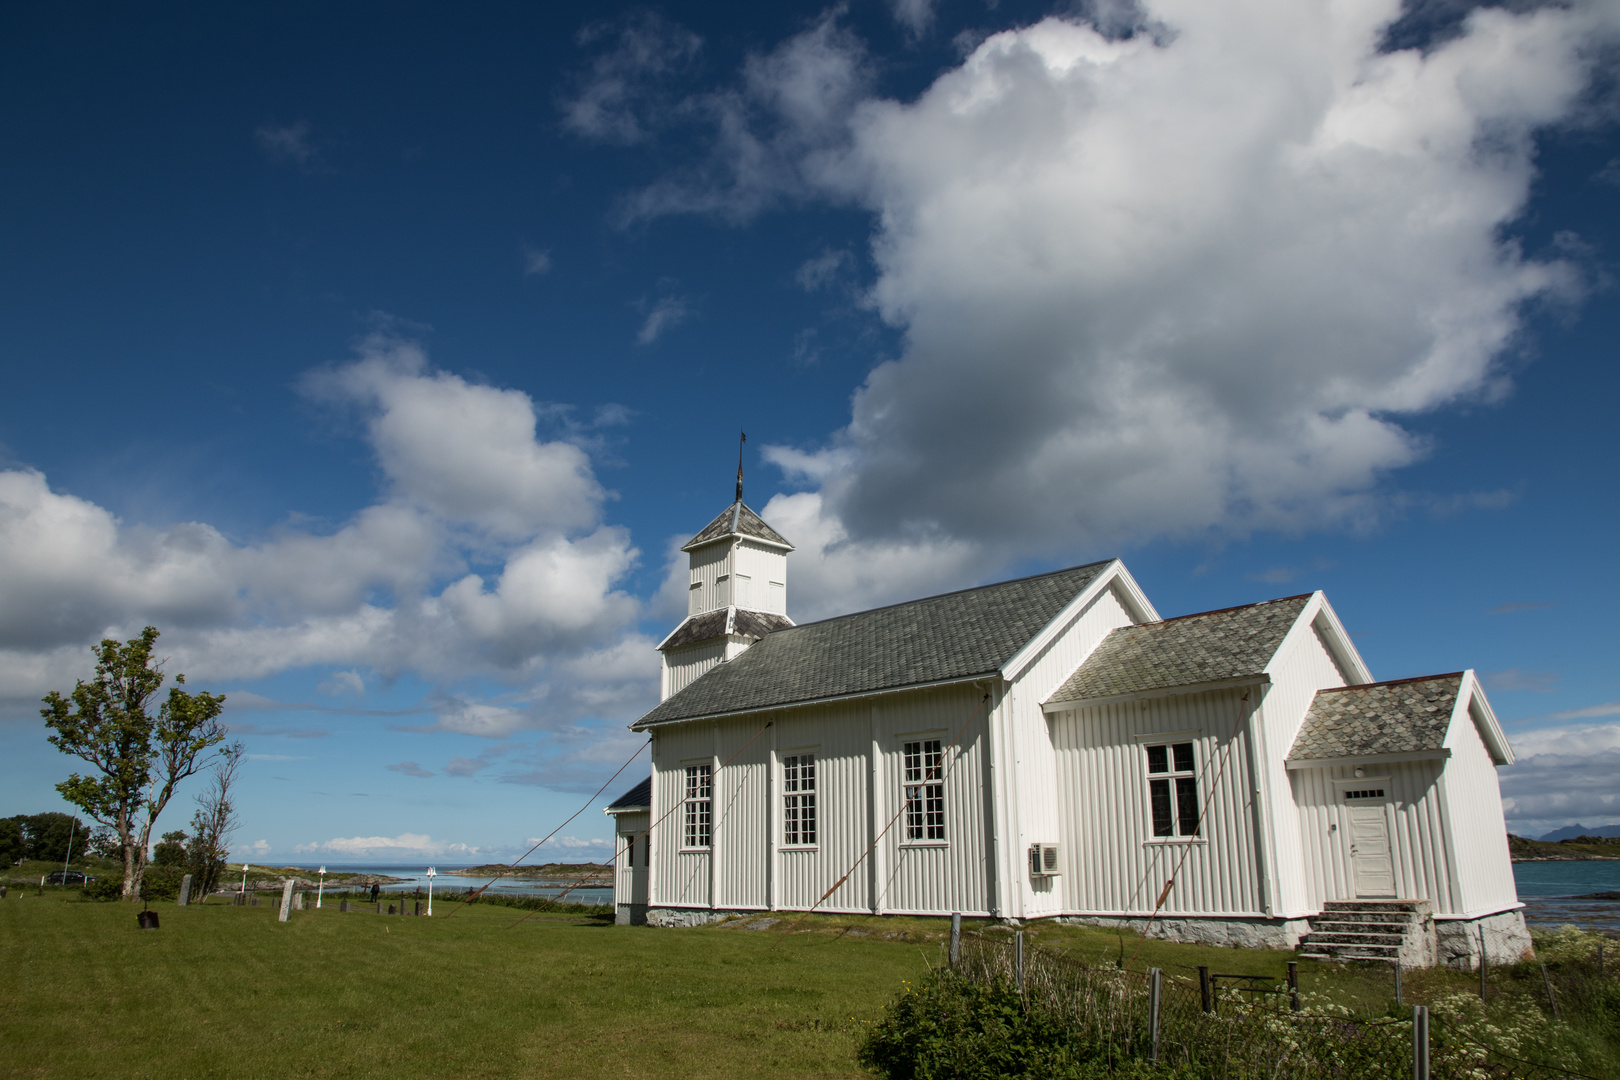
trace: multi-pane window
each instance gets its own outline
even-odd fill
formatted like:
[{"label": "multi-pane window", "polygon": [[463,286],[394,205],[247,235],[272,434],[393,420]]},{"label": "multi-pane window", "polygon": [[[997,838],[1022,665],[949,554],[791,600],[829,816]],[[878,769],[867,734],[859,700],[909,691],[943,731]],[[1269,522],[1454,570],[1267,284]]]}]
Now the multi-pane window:
[{"label": "multi-pane window", "polygon": [[783,757],[784,827],[783,843],[787,845],[814,845],[817,841],[816,761],[812,753]]},{"label": "multi-pane window", "polygon": [[940,739],[904,743],[904,762],[905,834],[907,840],[945,840],[944,786],[942,780],[943,758]]},{"label": "multi-pane window", "polygon": [[1384,788],[1367,788],[1344,791],[1344,798],[1348,800],[1361,799],[1380,799],[1384,797]]},{"label": "multi-pane window", "polygon": [[1192,742],[1146,746],[1149,781],[1150,803],[1154,837],[1198,836],[1200,811]]},{"label": "multi-pane window", "polygon": [[687,848],[709,848],[711,843],[712,799],[712,771],[710,763],[685,766],[685,792],[683,846]]}]

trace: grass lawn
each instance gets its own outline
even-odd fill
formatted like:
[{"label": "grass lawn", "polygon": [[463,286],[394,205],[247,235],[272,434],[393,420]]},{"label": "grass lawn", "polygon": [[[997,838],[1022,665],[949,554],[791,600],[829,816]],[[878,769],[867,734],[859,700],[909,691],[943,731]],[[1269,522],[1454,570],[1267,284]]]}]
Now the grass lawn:
[{"label": "grass lawn", "polygon": [[[945,920],[815,917],[783,939],[793,915],[766,932],[744,929],[745,922],[688,930],[618,927],[588,916],[533,915],[500,906],[437,904],[434,919],[310,910],[277,924],[275,900],[265,895],[259,907],[156,905],[162,929],[139,931],[133,904],[81,901],[75,889],[15,889],[0,904],[0,968],[6,972],[6,1003],[0,1010],[0,1076],[148,1077],[164,1080],[220,1076],[619,1077],[862,1076],[854,1055],[860,1023],[874,1018],[905,979],[915,980],[941,957]],[[1203,962],[1218,972],[1280,974],[1291,953],[1194,947],[1147,940],[1133,963],[1184,975]],[[1031,931],[1034,940],[1100,960],[1116,958],[1121,940],[1105,930],[1048,926]],[[1357,978],[1301,965],[1305,987],[1334,985],[1371,1013],[1387,1005],[1387,972]],[[1128,960],[1139,939],[1126,937]]]}]

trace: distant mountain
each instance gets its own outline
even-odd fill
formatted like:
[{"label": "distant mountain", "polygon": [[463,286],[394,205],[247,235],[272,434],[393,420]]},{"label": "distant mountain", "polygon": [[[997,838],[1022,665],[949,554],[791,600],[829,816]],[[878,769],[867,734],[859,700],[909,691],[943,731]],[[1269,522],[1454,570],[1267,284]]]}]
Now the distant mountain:
[{"label": "distant mountain", "polygon": [[1615,825],[1592,828],[1577,824],[1558,829],[1539,838],[1543,842],[1555,842],[1587,835],[1609,838],[1620,838],[1620,825]]}]

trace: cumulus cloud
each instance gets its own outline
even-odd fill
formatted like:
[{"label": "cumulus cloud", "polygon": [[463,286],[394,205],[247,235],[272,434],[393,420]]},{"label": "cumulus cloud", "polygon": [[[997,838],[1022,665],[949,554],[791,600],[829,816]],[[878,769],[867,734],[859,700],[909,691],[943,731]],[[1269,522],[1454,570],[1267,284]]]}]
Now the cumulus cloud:
[{"label": "cumulus cloud", "polygon": [[487,849],[456,842],[438,840],[427,834],[403,833],[395,837],[375,836],[359,836],[310,842],[296,846],[293,850],[299,854],[325,853],[355,858],[389,857],[410,855],[434,857],[447,855],[474,856]]},{"label": "cumulus cloud", "polygon": [[687,71],[703,45],[701,37],[655,13],[642,10],[617,23],[598,23],[586,28],[579,36],[580,46],[599,49],[587,73],[580,79],[575,92],[560,104],[565,125],[579,135],[614,144],[630,145],[641,141],[667,121],[666,89],[671,79]]},{"label": "cumulus cloud", "polygon": [[820,498],[810,522],[834,552],[862,544],[924,554],[948,583],[965,544],[980,575],[1021,558],[1096,556],[1154,536],[1232,538],[1256,531],[1370,527],[1387,514],[1481,512],[1511,503],[1515,492],[1390,493],[1387,478],[1430,451],[1413,418],[1462,402],[1491,403],[1511,391],[1506,369],[1529,305],[1578,298],[1582,280],[1562,248],[1529,254],[1509,238],[1534,180],[1534,134],[1572,118],[1619,20],[1611,5],[1577,3],[1517,12],[1492,6],[1427,23],[1421,47],[1388,48],[1399,0],[1231,5],[1161,0],[1081,6],[1081,13],[991,35],[911,102],[871,98],[866,50],[831,14],[771,52],[750,57],[732,90],[707,95],[711,156],[632,196],[630,217],[694,211],[742,220],[786,198],[853,202],[874,214],[872,309],[904,336],[901,356],[876,366],[854,396],[850,422],[819,446],[779,448],[773,456]]},{"label": "cumulus cloud", "polygon": [[[382,498],[328,533],[288,526],[246,543],[233,542],[205,523],[182,523],[162,529],[127,526],[101,506],[51,488],[42,473],[24,469],[0,470],[0,556],[10,572],[0,576],[0,698],[26,702],[85,673],[88,645],[102,636],[129,637],[147,622],[160,626],[170,671],[207,679],[254,678],[298,668],[335,668],[319,686],[325,694],[363,696],[367,670],[387,678],[407,671],[445,683],[482,675],[522,685],[548,702],[544,716],[451,695],[437,711],[439,728],[497,736],[529,723],[571,723],[592,694],[625,701],[620,674],[608,671],[597,691],[588,659],[631,633],[640,605],[617,585],[639,558],[626,531],[600,521],[604,492],[567,412],[512,389],[484,385],[432,368],[419,342],[377,333],[363,340],[353,361],[311,374],[302,384],[307,394],[358,424],[377,458]],[[610,405],[599,415],[602,424],[623,423],[623,409]],[[283,707],[247,695],[233,705]]]},{"label": "cumulus cloud", "polygon": [[[1536,835],[1578,821],[1599,823],[1620,817],[1620,791],[1613,782],[1620,765],[1620,723],[1552,726],[1513,735],[1517,761],[1500,770],[1504,807],[1510,830],[1521,835]],[[1609,715],[1620,712],[1619,705]]]}]

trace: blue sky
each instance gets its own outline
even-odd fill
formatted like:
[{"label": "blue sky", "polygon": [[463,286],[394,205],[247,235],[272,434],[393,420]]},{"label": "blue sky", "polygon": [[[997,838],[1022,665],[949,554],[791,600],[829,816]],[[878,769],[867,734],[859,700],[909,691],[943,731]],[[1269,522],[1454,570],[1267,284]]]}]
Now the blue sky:
[{"label": "blue sky", "polygon": [[[434,5],[13,9],[0,36],[0,362],[0,815],[60,807],[52,787],[72,766],[45,743],[37,699],[90,673],[89,644],[158,624],[171,670],[229,695],[228,720],[248,747],[238,851],[269,860],[478,861],[512,855],[568,815],[636,749],[625,725],[656,700],[656,642],[682,613],[673,549],[729,502],[738,427],[748,429],[748,500],[793,542],[789,611],[801,620],[1119,554],[1166,615],[1325,589],[1379,678],[1478,668],[1522,758],[1502,776],[1517,831],[1620,822],[1620,685],[1615,494],[1620,471],[1614,283],[1620,235],[1614,3],[1475,9],[1463,3],[981,3],[897,0],[836,6]],[[542,854],[600,857],[609,828],[593,810]]]}]

